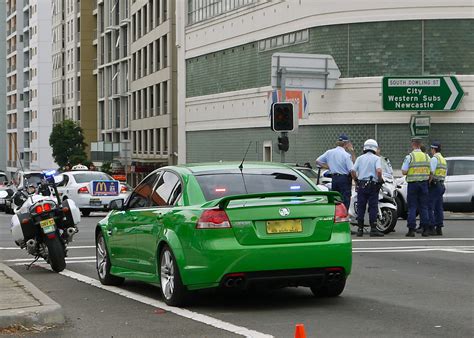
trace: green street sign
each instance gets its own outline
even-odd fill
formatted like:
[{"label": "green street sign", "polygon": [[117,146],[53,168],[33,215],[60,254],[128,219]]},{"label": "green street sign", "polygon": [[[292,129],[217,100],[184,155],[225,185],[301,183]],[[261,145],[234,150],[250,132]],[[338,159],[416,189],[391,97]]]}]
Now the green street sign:
[{"label": "green street sign", "polygon": [[423,76],[418,77],[383,77],[383,110],[406,111],[452,111],[457,108],[464,94],[462,89],[455,76]]},{"label": "green street sign", "polygon": [[410,121],[410,126],[411,134],[414,138],[414,136],[425,137],[429,136],[430,126],[430,116],[418,115],[412,115]]}]

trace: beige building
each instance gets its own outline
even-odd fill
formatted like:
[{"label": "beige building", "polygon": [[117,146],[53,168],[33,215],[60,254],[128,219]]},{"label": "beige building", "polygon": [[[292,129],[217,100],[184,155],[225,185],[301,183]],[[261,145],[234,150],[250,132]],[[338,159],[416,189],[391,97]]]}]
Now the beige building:
[{"label": "beige building", "polygon": [[57,123],[65,119],[79,122],[84,131],[85,141],[88,145],[97,140],[97,104],[96,77],[93,72],[95,68],[96,46],[92,44],[96,39],[96,15],[96,2],[68,0],[52,0],[52,64],[53,68],[52,87],[53,121]]},{"label": "beige building", "polygon": [[93,12],[95,19],[96,37],[93,42],[96,50],[96,66],[94,73],[97,79],[97,116],[98,120],[97,131],[97,142],[92,144],[92,160],[100,165],[105,162],[120,161],[122,167],[129,166],[129,113],[130,79],[129,75],[130,59],[130,0],[99,0]]},{"label": "beige building", "polygon": [[155,168],[177,162],[176,146],[176,64],[175,41],[175,1],[169,0],[134,0],[131,6],[131,118],[130,126],[132,143],[132,162],[139,179]]}]

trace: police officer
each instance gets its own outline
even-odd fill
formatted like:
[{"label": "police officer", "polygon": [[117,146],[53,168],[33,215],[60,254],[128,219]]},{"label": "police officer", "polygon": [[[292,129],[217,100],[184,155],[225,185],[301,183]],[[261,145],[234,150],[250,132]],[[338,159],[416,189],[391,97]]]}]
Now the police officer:
[{"label": "police officer", "polygon": [[370,237],[381,237],[385,235],[377,229],[376,225],[378,209],[378,197],[382,179],[382,169],[380,157],[376,155],[378,144],[374,139],[369,139],[365,141],[363,149],[363,154],[356,159],[352,172],[352,176],[357,185],[357,215],[358,227],[357,236],[362,237],[363,233],[365,213],[366,207],[368,202],[370,229]]},{"label": "police officer", "polygon": [[352,183],[351,172],[353,165],[353,156],[348,151],[353,154],[354,152],[352,145],[347,135],[341,134],[336,143],[336,147],[327,151],[316,159],[316,163],[323,168],[327,168],[330,170],[332,177],[332,190],[340,192],[343,197],[343,202],[347,209],[349,209]]},{"label": "police officer", "polygon": [[443,219],[443,195],[445,191],[444,181],[447,173],[447,163],[441,153],[441,144],[438,142],[434,142],[430,145],[432,157],[430,162],[431,174],[431,178],[429,188],[429,199],[428,210],[430,221],[430,235],[442,235]]},{"label": "police officer", "polygon": [[428,182],[430,178],[430,157],[426,154],[422,152],[420,148],[422,143],[420,138],[413,138],[411,143],[412,151],[409,155],[407,155],[402,165],[402,172],[405,176],[408,183],[407,192],[407,198],[408,214],[407,223],[408,231],[406,235],[408,237],[415,237],[416,221],[416,213],[418,208],[420,215],[420,227],[424,229],[421,235],[425,237],[429,235],[428,198]]}]

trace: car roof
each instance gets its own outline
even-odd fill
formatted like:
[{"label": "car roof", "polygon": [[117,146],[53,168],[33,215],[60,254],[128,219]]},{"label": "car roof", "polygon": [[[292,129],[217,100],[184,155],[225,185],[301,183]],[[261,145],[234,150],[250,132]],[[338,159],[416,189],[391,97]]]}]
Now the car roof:
[{"label": "car roof", "polygon": [[100,173],[108,175],[108,174],[105,173],[100,171],[92,171],[80,170],[76,170],[74,171],[69,171],[61,173],[63,174],[87,174],[96,173]]},{"label": "car roof", "polygon": [[472,156],[463,156],[447,157],[444,159],[448,160],[474,160],[474,155]]},{"label": "car roof", "polygon": [[[186,168],[193,173],[207,172],[212,171],[231,170],[238,169],[241,162],[208,162],[204,163],[194,163],[186,164],[179,167]],[[288,165],[280,163],[268,162],[243,162],[243,169],[269,169],[274,168],[287,169],[291,168]]]}]

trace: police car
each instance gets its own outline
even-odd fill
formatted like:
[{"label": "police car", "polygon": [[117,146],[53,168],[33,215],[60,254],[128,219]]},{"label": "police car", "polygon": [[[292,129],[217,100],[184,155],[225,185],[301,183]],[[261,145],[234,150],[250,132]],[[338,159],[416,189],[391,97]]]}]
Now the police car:
[{"label": "police car", "polygon": [[96,171],[80,170],[81,169],[87,169],[87,167],[76,167],[71,171],[60,174],[63,178],[62,183],[58,185],[58,190],[62,199],[72,199],[85,217],[89,216],[92,211],[107,211],[110,202],[115,199],[126,199],[129,195],[131,191],[127,185],[121,183],[105,173]]}]

